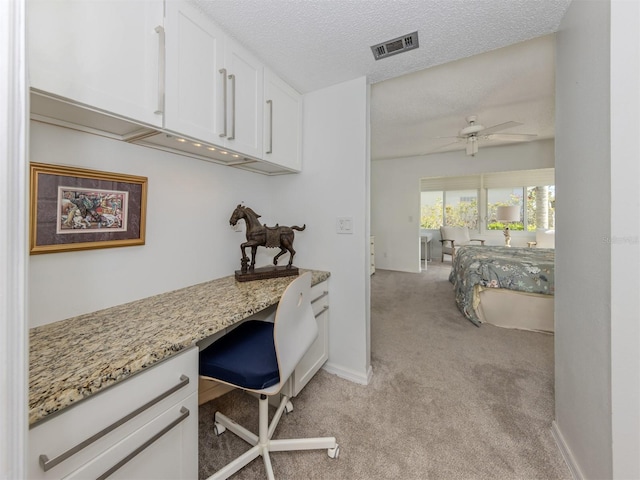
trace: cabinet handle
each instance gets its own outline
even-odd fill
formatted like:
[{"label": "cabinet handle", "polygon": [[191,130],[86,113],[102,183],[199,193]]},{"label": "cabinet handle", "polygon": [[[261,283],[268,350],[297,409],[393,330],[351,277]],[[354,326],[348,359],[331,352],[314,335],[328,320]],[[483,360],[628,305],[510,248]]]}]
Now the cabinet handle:
[{"label": "cabinet handle", "polygon": [[327,291],[323,291],[323,293],[321,295],[314,299],[312,299],[310,303],[312,304],[323,298],[329,294],[329,292]]},{"label": "cabinet handle", "polygon": [[325,306],[321,311],[314,315],[315,318],[318,318],[320,316],[329,309],[329,306]]},{"label": "cabinet handle", "polygon": [[185,386],[190,382],[189,378],[185,375],[180,375],[180,382],[171,388],[112,424],[63,453],[56,457],[50,460],[46,454],[39,455],[39,462],[41,467],[45,472],[49,470],[80,451],[86,447],[112,431],[133,418]]},{"label": "cabinet handle", "polygon": [[97,477],[97,480],[101,480],[105,479],[127,463],[152,444],[184,420],[190,415],[190,411],[186,407],[182,406],[180,410],[181,415],[141,445],[103,474]]},{"label": "cabinet handle", "polygon": [[158,95],[157,110],[153,113],[158,114],[163,114],[165,106],[165,60],[166,56],[165,43],[165,29],[161,26],[156,26],[155,30],[158,34],[159,43],[158,60]]},{"label": "cabinet handle", "polygon": [[223,133],[218,135],[223,138],[227,136],[227,74],[226,76],[227,70],[224,68],[219,70],[219,73],[222,74],[223,82],[222,80],[223,86]]},{"label": "cabinet handle", "polygon": [[267,151],[265,153],[270,155],[273,151],[273,101],[271,100],[267,100],[266,102],[269,106],[269,124],[270,128],[269,139],[269,147]]},{"label": "cabinet handle", "polygon": [[236,112],[235,104],[236,98],[236,78],[235,74],[231,74],[227,77],[231,80],[231,87],[232,91],[231,96],[231,135],[227,138],[230,140],[235,140],[235,130],[236,120],[235,122]]}]

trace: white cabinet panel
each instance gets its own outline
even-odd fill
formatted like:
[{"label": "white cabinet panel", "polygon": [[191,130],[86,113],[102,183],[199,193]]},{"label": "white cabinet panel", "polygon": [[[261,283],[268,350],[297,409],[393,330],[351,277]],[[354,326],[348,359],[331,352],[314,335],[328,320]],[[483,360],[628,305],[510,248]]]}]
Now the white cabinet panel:
[{"label": "white cabinet panel", "polygon": [[302,123],[302,99],[300,94],[265,67],[264,84],[264,97],[265,101],[264,118],[264,159],[274,163],[296,171],[301,171]]},{"label": "white cabinet panel", "polygon": [[101,0],[92,1],[70,0],[29,0],[27,5],[30,87],[151,125],[162,126],[161,83],[162,79],[159,67],[163,57],[162,45],[163,5],[162,0],[143,0],[132,2]]},{"label": "white cabinet panel", "polygon": [[[190,3],[178,1],[167,2],[166,19],[166,70],[167,80],[165,128],[177,134],[212,145],[225,148],[257,159],[262,157],[262,131],[263,65],[252,55],[235,42]],[[206,146],[202,146],[203,154],[207,155]]]},{"label": "white cabinet panel", "polygon": [[[198,348],[192,348],[111,387],[67,409],[29,430],[27,468],[30,479],[56,479],[63,478],[94,462],[89,475],[94,478],[108,470],[182,414],[180,410],[184,406],[190,414],[145,450],[144,458],[154,452],[161,462],[163,457],[180,458],[181,465],[197,465],[197,412]],[[131,469],[140,464],[139,460],[131,460]],[[197,472],[191,477],[178,476],[174,478],[196,478]],[[87,477],[79,472],[77,478]],[[150,474],[145,478],[155,478]],[[155,469],[153,465],[147,467]]]},{"label": "white cabinet panel", "polygon": [[294,371],[292,385],[292,396],[297,396],[305,386],[328,359],[329,321],[329,302],[328,281],[325,281],[312,287],[311,295],[312,299],[312,306],[318,325],[318,336],[305,355],[299,363]]},{"label": "white cabinet panel", "polygon": [[225,140],[225,147],[256,158],[262,158],[262,152],[263,88],[263,65],[252,55],[227,36],[225,47],[225,60],[224,64],[227,71],[227,136]]},{"label": "white cabinet panel", "polygon": [[185,2],[169,1],[166,6],[166,106],[165,129],[211,143],[222,144],[223,122],[222,91],[227,79],[224,71],[220,72],[223,67],[223,50],[225,36],[216,26],[191,5]]}]

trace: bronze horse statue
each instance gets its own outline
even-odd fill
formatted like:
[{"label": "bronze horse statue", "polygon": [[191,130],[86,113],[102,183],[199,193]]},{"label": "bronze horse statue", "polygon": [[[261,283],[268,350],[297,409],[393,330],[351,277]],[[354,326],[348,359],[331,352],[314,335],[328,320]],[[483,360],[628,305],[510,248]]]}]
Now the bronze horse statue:
[{"label": "bronze horse statue", "polygon": [[[269,248],[280,248],[280,252],[273,258],[273,264],[277,266],[278,258],[287,252],[291,253],[287,268],[291,268],[294,256],[296,252],[293,248],[294,234],[294,230],[302,231],[306,228],[306,224],[301,227],[297,226],[279,226],[277,223],[275,227],[263,226],[258,219],[260,215],[256,214],[251,208],[238,205],[235,209],[229,221],[232,226],[235,226],[240,219],[244,219],[246,226],[246,239],[248,240],[240,245],[242,253],[242,272],[254,269],[257,246],[263,246]],[[247,247],[251,247],[251,262],[248,266],[248,258],[245,251]]]}]

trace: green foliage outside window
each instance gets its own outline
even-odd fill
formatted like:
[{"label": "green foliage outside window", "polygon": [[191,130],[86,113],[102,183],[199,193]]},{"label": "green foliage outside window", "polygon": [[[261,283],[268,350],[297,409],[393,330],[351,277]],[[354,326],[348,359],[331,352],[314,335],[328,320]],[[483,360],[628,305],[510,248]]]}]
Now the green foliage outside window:
[{"label": "green foliage outside window", "polygon": [[[477,198],[469,201],[462,201],[444,206],[442,192],[431,204],[421,204],[421,229],[439,229],[445,221],[447,226],[466,226],[472,230],[477,230],[479,218]],[[526,187],[521,190],[526,192],[526,216],[522,222],[509,223],[508,227],[513,231],[524,231],[526,222],[526,230],[532,232],[539,228],[545,229],[554,228],[555,204],[555,186],[544,186],[542,187]],[[505,224],[496,219],[497,206],[506,206],[517,205],[522,207],[522,194],[512,193],[508,201],[500,201],[487,204],[487,230],[501,230],[505,229]]]},{"label": "green foliage outside window", "polygon": [[427,205],[423,204],[421,207],[421,228],[426,229],[437,229],[442,226],[443,218],[443,203],[442,198],[438,198],[434,205]]},{"label": "green foliage outside window", "polygon": [[477,198],[470,201],[461,201],[455,204],[446,206],[445,213],[445,221],[447,226],[466,226],[471,230],[478,230],[478,211]]}]

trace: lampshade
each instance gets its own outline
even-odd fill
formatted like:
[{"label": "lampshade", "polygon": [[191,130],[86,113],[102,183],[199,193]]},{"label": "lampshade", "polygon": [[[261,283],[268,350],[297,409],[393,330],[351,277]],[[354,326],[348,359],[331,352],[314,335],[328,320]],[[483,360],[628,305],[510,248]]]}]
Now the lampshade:
[{"label": "lampshade", "polygon": [[520,206],[497,206],[497,212],[496,217],[498,221],[507,222],[515,222],[520,221]]}]

